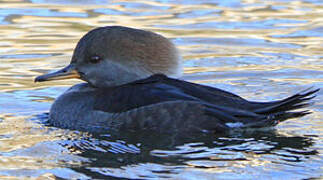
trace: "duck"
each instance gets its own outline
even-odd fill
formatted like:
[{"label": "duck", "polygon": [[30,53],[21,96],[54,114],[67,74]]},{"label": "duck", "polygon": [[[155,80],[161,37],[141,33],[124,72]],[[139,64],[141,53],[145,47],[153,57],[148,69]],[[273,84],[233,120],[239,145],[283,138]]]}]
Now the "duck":
[{"label": "duck", "polygon": [[74,78],[80,79],[86,82],[72,86],[56,99],[50,109],[48,122],[52,125],[61,128],[92,132],[127,131],[134,131],[147,130],[164,133],[195,133],[205,132],[220,133],[235,129],[272,127],[288,119],[301,117],[310,114],[310,110],[297,110],[313,104],[309,100],[313,99],[319,90],[311,88],[280,100],[265,102],[250,101],[230,92],[206,85],[191,82],[180,79],[182,72],[182,60],[176,47],[169,39],[155,32],[121,26],[107,26],[96,28],[88,32],[80,39],[75,48],[69,65],[58,71],[36,77],[35,82],[62,80]]}]

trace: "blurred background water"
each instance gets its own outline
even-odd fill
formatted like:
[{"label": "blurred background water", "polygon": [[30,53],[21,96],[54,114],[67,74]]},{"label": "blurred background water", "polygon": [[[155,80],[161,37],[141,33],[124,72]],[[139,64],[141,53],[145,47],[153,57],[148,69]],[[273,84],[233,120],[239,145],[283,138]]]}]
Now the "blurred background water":
[{"label": "blurred background water", "polygon": [[273,130],[261,131],[237,132],[221,136],[217,135],[211,136],[202,135],[186,139],[157,135],[151,132],[144,132],[96,135],[46,126],[47,114],[53,101],[70,86],[81,81],[73,80],[34,84],[33,80],[35,76],[60,68],[68,64],[73,50],[79,38],[92,28],[110,25],[124,25],[154,31],[171,39],[178,47],[183,57],[185,71],[184,79],[224,89],[254,100],[272,100],[281,98],[312,86],[319,88],[323,88],[323,0],[274,0],[270,1],[252,0],[197,0],[156,0],[152,1],[98,0],[0,0],[0,179],[80,179],[99,178],[103,179],[120,178],[147,179],[278,179],[294,179],[323,178],[323,90],[319,92],[314,105],[308,108],[314,113],[305,117],[284,122]]}]

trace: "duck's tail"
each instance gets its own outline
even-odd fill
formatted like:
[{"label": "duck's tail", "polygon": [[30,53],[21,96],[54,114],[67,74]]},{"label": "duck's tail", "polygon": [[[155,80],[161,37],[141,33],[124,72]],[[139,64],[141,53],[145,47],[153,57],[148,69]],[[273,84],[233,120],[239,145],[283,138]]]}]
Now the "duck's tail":
[{"label": "duck's tail", "polygon": [[265,115],[266,118],[263,121],[249,124],[250,126],[255,127],[260,127],[273,126],[281,122],[291,118],[296,118],[304,116],[311,113],[311,112],[307,110],[301,111],[292,111],[294,110],[302,108],[307,107],[313,104],[313,102],[308,101],[316,97],[315,93],[319,91],[321,89],[314,89],[310,88],[301,92],[289,97],[279,101],[270,102],[264,103],[254,102],[258,107],[253,112],[258,114]]}]

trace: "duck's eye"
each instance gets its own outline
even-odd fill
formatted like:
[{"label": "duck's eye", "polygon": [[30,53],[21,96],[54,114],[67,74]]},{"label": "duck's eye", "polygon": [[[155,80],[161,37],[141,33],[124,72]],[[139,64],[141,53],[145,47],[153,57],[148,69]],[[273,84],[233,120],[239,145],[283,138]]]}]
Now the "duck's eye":
[{"label": "duck's eye", "polygon": [[94,64],[97,63],[101,61],[101,57],[96,55],[95,56],[91,56],[89,60],[91,64],[92,63]]}]

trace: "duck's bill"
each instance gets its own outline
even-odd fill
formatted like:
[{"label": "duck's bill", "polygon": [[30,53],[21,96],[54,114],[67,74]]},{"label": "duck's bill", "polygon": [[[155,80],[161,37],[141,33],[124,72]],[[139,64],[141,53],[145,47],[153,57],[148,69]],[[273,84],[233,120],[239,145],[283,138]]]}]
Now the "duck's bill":
[{"label": "duck's bill", "polygon": [[58,71],[51,73],[39,76],[35,78],[35,82],[51,81],[54,80],[61,80],[75,78],[80,78],[80,75],[76,70],[74,66],[74,65],[71,65],[71,64],[66,67]]}]

